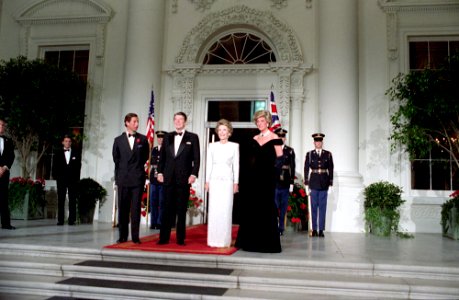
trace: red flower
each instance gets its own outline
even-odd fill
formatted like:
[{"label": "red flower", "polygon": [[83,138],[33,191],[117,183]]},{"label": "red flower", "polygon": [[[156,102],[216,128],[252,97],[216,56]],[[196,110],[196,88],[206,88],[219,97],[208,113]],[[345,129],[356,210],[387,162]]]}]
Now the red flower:
[{"label": "red flower", "polygon": [[140,143],[140,139],[138,137],[136,140],[136,143]]},{"label": "red flower", "polygon": [[300,204],[300,209],[303,210],[305,210],[307,207],[307,205],[303,203]]},{"label": "red flower", "polygon": [[306,193],[304,189],[300,188],[302,189],[299,189],[299,194],[300,192],[301,197],[304,197],[302,198],[306,197]]},{"label": "red flower", "polygon": [[292,209],[293,208],[289,205],[288,204],[287,211],[291,211]]},{"label": "red flower", "polygon": [[146,211],[144,210],[142,210],[141,214],[144,218],[146,215]]},{"label": "red flower", "polygon": [[459,197],[459,190],[457,190],[453,192],[449,197],[452,198]]}]

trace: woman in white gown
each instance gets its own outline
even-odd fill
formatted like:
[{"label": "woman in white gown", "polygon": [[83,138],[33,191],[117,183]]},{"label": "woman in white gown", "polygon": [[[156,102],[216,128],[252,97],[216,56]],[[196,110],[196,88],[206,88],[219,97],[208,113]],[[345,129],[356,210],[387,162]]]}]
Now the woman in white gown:
[{"label": "woman in white gown", "polygon": [[211,247],[230,247],[232,238],[232,217],[233,199],[234,193],[238,193],[239,163],[239,144],[228,141],[233,131],[231,123],[224,118],[217,122],[216,131],[220,141],[214,143],[210,143],[207,154],[207,170],[205,188],[209,193],[208,208],[208,231],[207,244]]}]

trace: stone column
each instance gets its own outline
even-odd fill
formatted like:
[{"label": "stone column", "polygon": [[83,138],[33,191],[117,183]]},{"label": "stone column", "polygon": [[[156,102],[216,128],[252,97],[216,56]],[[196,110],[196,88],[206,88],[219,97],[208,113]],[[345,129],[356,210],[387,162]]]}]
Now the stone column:
[{"label": "stone column", "polygon": [[319,125],[318,131],[322,131],[326,136],[324,140],[324,148],[332,151],[335,165],[335,175],[333,191],[329,195],[326,229],[331,231],[360,232],[363,228],[363,222],[359,195],[361,195],[362,183],[361,176],[358,172],[358,145],[359,141],[358,84],[358,8],[357,0],[320,0],[319,5]]},{"label": "stone column", "polygon": [[164,30],[164,24],[165,4],[164,0],[130,0],[129,4],[128,23],[126,45],[125,74],[123,95],[122,116],[130,111],[139,114],[140,120],[139,132],[145,133],[146,123],[151,92],[152,88],[156,97],[155,106],[157,112],[158,107],[161,79],[163,34]]}]

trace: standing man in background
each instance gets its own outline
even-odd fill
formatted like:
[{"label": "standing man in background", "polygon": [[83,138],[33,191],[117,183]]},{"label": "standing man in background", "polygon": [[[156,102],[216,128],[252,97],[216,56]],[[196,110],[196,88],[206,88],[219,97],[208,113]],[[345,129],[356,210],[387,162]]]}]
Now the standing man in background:
[{"label": "standing man in background", "polygon": [[286,145],[285,146],[286,139],[286,135],[288,131],[282,128],[278,128],[275,132],[278,136],[283,142],[282,148],[283,152],[283,163],[280,170],[279,169],[279,174],[276,178],[275,201],[279,214],[278,226],[280,235],[284,235],[283,234],[285,227],[285,216],[287,211],[288,205],[289,194],[293,191],[294,180],[295,174],[295,154],[294,149]]},{"label": "standing man in background", "polygon": [[165,208],[161,226],[159,244],[160,245],[169,243],[173,221],[177,216],[176,237],[176,243],[181,246],[185,246],[186,230],[186,218],[187,204],[190,193],[190,188],[198,176],[200,165],[200,149],[198,136],[194,133],[186,131],[185,128],[187,117],[184,112],[178,112],[174,114],[174,122],[175,130],[165,136],[160,155],[161,157],[158,167],[158,181],[164,183],[165,201]]},{"label": "standing man in background", "polygon": [[9,184],[10,170],[15,159],[14,148],[12,141],[8,138],[4,136],[6,131],[7,123],[5,119],[0,116],[0,212],[2,229],[14,230],[16,228],[11,225],[9,205],[8,196]]},{"label": "standing man in background", "polygon": [[164,198],[163,183],[158,182],[157,178],[158,174],[158,166],[160,158],[160,152],[162,145],[163,139],[166,133],[165,131],[157,131],[156,133],[158,145],[154,147],[151,152],[150,161],[151,170],[150,171],[150,212],[151,210],[150,219],[150,229],[160,229],[161,222],[162,216],[164,209]]},{"label": "standing man in background", "polygon": [[62,143],[63,147],[57,150],[53,158],[53,162],[52,175],[57,184],[58,204],[58,221],[57,225],[60,226],[64,224],[65,212],[65,202],[67,193],[68,193],[69,205],[68,203],[69,210],[68,221],[68,225],[75,225],[76,219],[76,189],[80,178],[81,162],[81,157],[80,153],[71,147],[72,143],[72,140],[68,134],[63,137]]},{"label": "standing man in background", "polygon": [[133,113],[129,113],[124,117],[124,122],[126,129],[120,136],[116,137],[114,141],[112,154],[115,165],[115,182],[118,192],[118,205],[119,237],[117,243],[127,242],[129,230],[129,220],[131,224],[131,238],[134,243],[140,244],[139,232],[141,213],[141,201],[144,190],[145,182],[146,178],[145,165],[149,157],[149,145],[146,136],[137,132],[139,125],[139,119],[137,114]]},{"label": "standing man in background", "polygon": [[[325,237],[324,236],[327,202],[329,188],[333,185],[333,170],[334,168],[332,155],[329,151],[322,149],[324,134],[322,133],[316,133],[312,135],[314,142],[314,150],[308,152],[306,155],[304,167],[304,181],[308,195],[310,190],[311,205],[312,225],[312,236],[315,237]],[[317,212],[319,219],[319,232],[317,232]]]}]

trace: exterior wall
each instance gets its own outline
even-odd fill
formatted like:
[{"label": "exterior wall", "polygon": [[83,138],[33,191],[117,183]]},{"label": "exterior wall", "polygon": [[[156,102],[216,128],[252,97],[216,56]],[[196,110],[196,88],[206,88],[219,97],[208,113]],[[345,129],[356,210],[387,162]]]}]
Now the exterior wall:
[{"label": "exterior wall", "polygon": [[[5,60],[23,53],[30,58],[39,57],[38,48],[43,45],[68,45],[81,43],[90,44],[90,68],[85,129],[88,139],[84,144],[82,177],[94,177],[109,190],[109,197],[97,219],[101,221],[111,221],[113,166],[111,151],[113,139],[124,130],[123,116],[132,111],[139,114],[143,133],[152,89],[155,95],[157,129],[173,130],[172,116],[178,109],[189,113],[190,121],[187,128],[200,136],[202,157],[205,157],[205,124],[206,100],[223,96],[229,98],[257,97],[267,99],[272,86],[280,111],[281,122],[289,130],[288,143],[294,147],[297,155],[297,175],[301,176],[305,154],[313,148],[311,133],[326,130],[324,148],[333,152],[335,160],[335,187],[330,195],[327,216],[327,231],[363,232],[362,188],[367,184],[380,180],[387,180],[402,186],[407,200],[402,217],[402,227],[409,231],[440,232],[439,208],[449,192],[428,192],[412,191],[410,187],[409,163],[403,154],[391,152],[388,138],[390,134],[390,107],[385,92],[396,73],[407,71],[407,37],[414,35],[459,34],[459,1],[355,0],[332,1],[328,0],[240,1],[217,0],[205,6],[203,1],[175,0],[87,0],[69,1],[2,0],[0,12],[0,58]],[[236,66],[226,69],[203,66],[198,62],[205,48],[220,36],[239,27],[251,30],[265,37],[279,53],[297,53],[298,56],[280,57],[278,62],[267,67]],[[198,191],[203,186],[204,168],[201,169]],[[333,35],[333,31],[326,32],[327,27],[339,29],[340,34]],[[184,54],[192,53],[195,57],[189,60]],[[293,33],[293,39],[285,38],[288,32]]]}]

